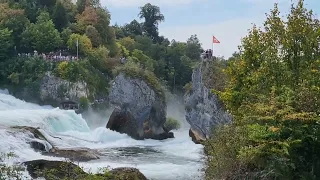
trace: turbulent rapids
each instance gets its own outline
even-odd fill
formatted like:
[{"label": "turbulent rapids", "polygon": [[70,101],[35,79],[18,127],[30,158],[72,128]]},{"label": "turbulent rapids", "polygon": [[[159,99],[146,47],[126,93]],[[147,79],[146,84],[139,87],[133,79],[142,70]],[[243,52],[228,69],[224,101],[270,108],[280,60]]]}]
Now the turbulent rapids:
[{"label": "turbulent rapids", "polygon": [[102,155],[99,160],[95,160],[79,164],[86,170],[96,172],[102,167],[109,167],[113,168],[120,167],[133,167],[137,168],[149,179],[169,180],[174,179],[201,179],[201,170],[203,163],[201,159],[202,150],[202,146],[194,144],[190,139],[188,135],[188,129],[183,129],[174,133],[176,138],[162,141],[150,140],[138,141],[133,139],[126,135],[117,133],[104,128],[106,127],[108,116],[104,125],[95,129],[90,129],[89,123],[73,111],[62,110],[48,106],[41,106],[34,104],[24,102],[10,95],[5,91],[0,91],[0,153],[7,153],[12,152],[17,156],[6,163],[20,163],[25,161],[41,159],[54,160],[63,160],[64,158],[45,156],[40,153],[33,150],[28,143],[32,137],[29,133],[14,133],[10,132],[10,127],[15,126],[25,126],[37,128],[46,138],[50,143],[44,142],[46,149],[50,149],[51,144],[59,148],[88,148],[96,150]]}]

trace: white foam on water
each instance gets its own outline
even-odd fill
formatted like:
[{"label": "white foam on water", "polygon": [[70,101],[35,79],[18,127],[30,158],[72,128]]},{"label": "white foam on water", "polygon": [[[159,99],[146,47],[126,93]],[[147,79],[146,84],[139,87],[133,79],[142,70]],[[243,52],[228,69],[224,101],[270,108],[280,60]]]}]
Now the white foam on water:
[{"label": "white foam on water", "polygon": [[[149,155],[154,159],[148,161],[143,154],[138,157],[132,154],[133,161],[128,158],[119,158],[119,160],[104,158],[98,161],[92,161],[80,164],[87,170],[99,171],[97,169],[109,166],[113,168],[118,167],[136,167],[150,179],[196,179],[201,173],[197,170],[201,169],[203,164],[201,160],[202,146],[194,144],[190,139],[188,135],[188,129],[177,131],[175,133],[176,138],[161,141],[151,140],[137,141],[124,134],[120,134],[105,128],[101,127],[91,130],[84,119],[73,111],[62,110],[48,106],[42,106],[22,101],[8,94],[8,91],[0,90],[0,152],[5,153],[12,152],[17,156],[6,163],[20,163],[26,161],[39,159],[56,160],[61,160],[64,158],[59,158],[44,156],[39,153],[34,151],[27,142],[31,140],[36,140],[32,134],[21,132],[13,132],[10,126],[26,126],[38,128],[50,143],[59,148],[69,148],[84,147],[101,150],[113,148],[128,148],[132,147],[151,148],[160,153],[159,158],[157,154]],[[119,153],[115,151],[114,154]]]}]

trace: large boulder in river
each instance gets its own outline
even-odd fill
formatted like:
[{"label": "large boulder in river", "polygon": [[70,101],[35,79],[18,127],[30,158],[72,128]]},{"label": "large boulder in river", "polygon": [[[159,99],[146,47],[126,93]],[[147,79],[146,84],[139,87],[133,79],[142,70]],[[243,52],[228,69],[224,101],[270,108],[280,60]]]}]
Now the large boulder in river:
[{"label": "large boulder in river", "polygon": [[215,127],[220,124],[230,123],[232,119],[230,114],[225,110],[223,103],[219,100],[218,96],[211,91],[211,87],[206,82],[212,81],[212,78],[206,76],[211,73],[212,68],[210,65],[211,62],[203,62],[196,67],[193,72],[192,77],[192,86],[185,95],[185,102],[186,118],[187,122],[191,125],[190,135],[196,143],[209,137],[211,132],[211,129]]},{"label": "large boulder in river", "polygon": [[[137,139],[151,138],[156,139],[165,139],[162,137],[166,136],[166,132],[163,129],[163,125],[166,120],[166,106],[164,94],[163,90],[158,88],[160,86],[154,87],[150,80],[136,77],[127,76],[121,72],[114,80],[111,85],[109,97],[110,103],[120,109],[115,110],[113,114],[110,118],[109,123],[107,127],[118,132],[125,133]],[[121,130],[116,126],[122,126]]]},{"label": "large boulder in river", "polygon": [[109,119],[107,126],[110,130],[116,131],[120,133],[125,133],[132,137],[139,140],[140,136],[138,132],[137,133],[138,125],[136,122],[136,121],[130,112],[123,109],[116,108],[112,113]]}]

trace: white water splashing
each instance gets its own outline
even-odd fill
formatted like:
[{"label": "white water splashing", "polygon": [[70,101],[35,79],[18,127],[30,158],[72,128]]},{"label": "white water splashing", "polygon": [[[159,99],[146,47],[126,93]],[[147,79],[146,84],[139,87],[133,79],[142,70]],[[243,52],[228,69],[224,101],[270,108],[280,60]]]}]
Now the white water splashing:
[{"label": "white water splashing", "polygon": [[64,158],[59,158],[44,156],[39,153],[34,151],[27,142],[35,139],[32,134],[21,132],[12,132],[11,126],[26,126],[40,128],[40,131],[52,145],[61,148],[69,148],[84,147],[98,150],[106,154],[99,160],[80,164],[84,169],[96,172],[99,168],[109,166],[112,168],[119,167],[136,167],[150,179],[168,180],[175,179],[197,179],[201,174],[199,171],[202,167],[201,155],[202,151],[202,145],[196,145],[190,140],[187,129],[175,132],[176,138],[162,141],[150,140],[138,141],[131,138],[124,134],[120,134],[109,130],[104,127],[99,127],[93,130],[90,129],[87,123],[81,116],[72,111],[68,111],[62,110],[48,106],[41,106],[25,102],[15,98],[2,89],[0,92],[0,152],[3,153],[13,152],[17,157],[7,163],[15,163],[38,159],[57,160],[61,160]]}]

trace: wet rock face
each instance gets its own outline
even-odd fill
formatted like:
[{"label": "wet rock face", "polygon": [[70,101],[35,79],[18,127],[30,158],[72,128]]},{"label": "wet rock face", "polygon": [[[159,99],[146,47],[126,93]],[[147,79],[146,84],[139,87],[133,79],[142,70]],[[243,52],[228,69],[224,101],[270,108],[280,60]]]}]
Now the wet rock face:
[{"label": "wet rock face", "polygon": [[81,82],[77,82],[73,83],[54,76],[50,73],[46,73],[46,74],[42,80],[40,86],[40,98],[42,101],[51,100],[59,101],[68,98],[69,100],[78,101],[80,97],[87,97],[88,95],[86,90],[87,86],[86,84]]},{"label": "wet rock face", "polygon": [[227,113],[222,103],[219,99],[217,95],[213,94],[209,88],[207,88],[204,82],[203,71],[210,67],[205,65],[207,63],[201,63],[194,71],[192,75],[192,88],[186,93],[184,98],[185,100],[186,118],[187,122],[191,125],[192,131],[199,135],[201,139],[205,139],[205,138],[210,136],[211,130],[214,127],[220,124],[230,123],[232,119],[229,113]]},{"label": "wet rock face", "polygon": [[[147,131],[148,137],[152,138],[165,133],[163,129],[163,125],[166,120],[166,105],[163,99],[155,92],[153,88],[148,85],[144,80],[140,79],[127,77],[122,74],[119,74],[112,83],[109,96],[110,103],[114,106],[118,107],[118,110],[115,110],[113,114],[110,118],[107,128],[120,132],[125,133],[136,139],[144,139]],[[121,125],[121,128],[117,127]]]}]

